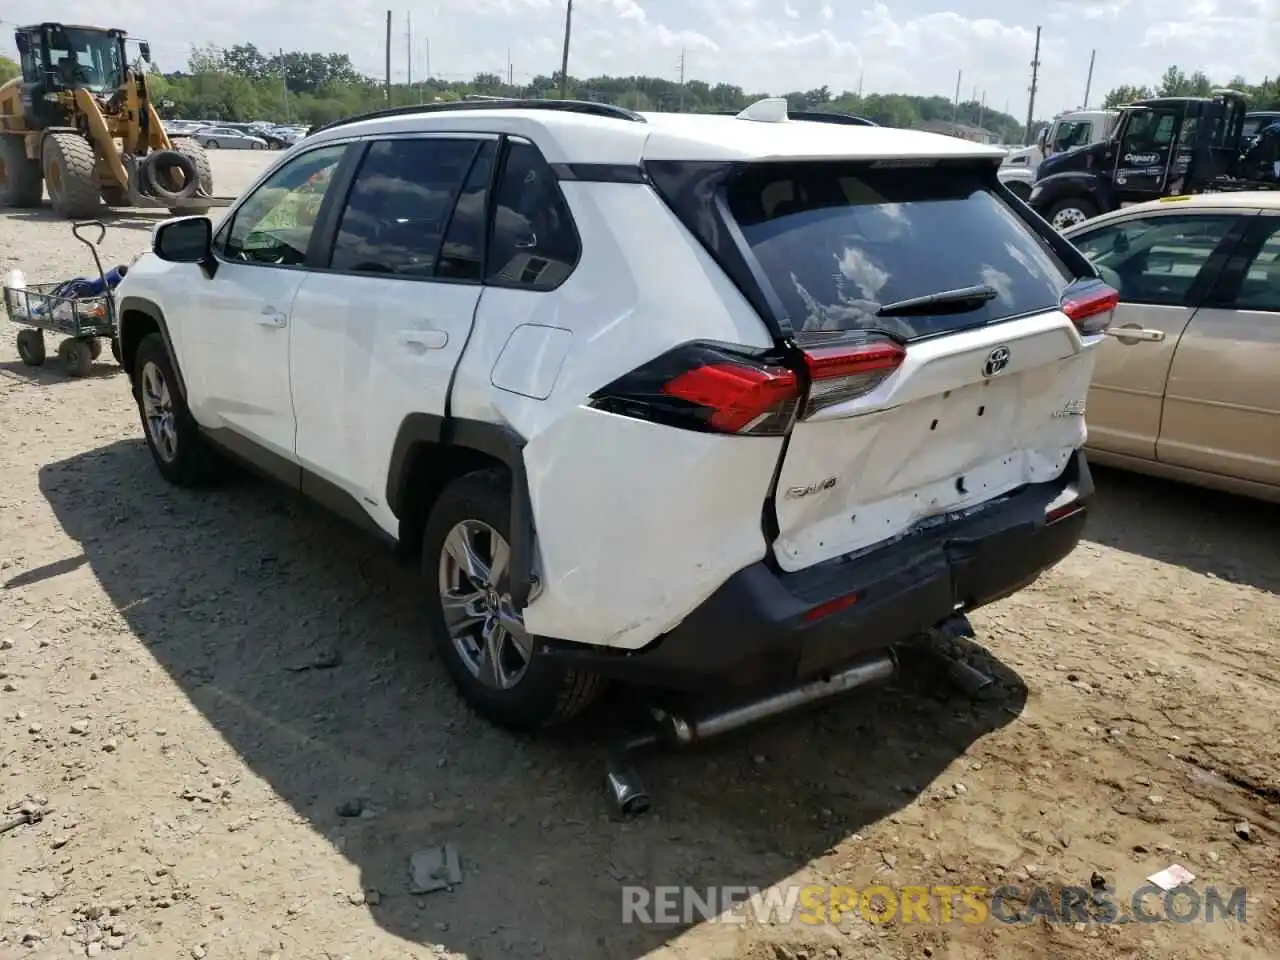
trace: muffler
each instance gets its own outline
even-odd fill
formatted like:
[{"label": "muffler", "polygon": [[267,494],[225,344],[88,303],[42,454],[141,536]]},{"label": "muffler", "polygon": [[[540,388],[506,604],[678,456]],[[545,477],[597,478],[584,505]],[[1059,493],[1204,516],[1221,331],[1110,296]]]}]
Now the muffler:
[{"label": "muffler", "polygon": [[898,671],[896,658],[890,649],[853,664],[825,678],[799,684],[748,702],[698,716],[684,716],[656,708],[651,715],[655,725],[650,731],[619,744],[612,752],[608,764],[607,785],[616,810],[625,816],[641,813],[650,807],[650,798],[629,759],[638,752],[660,746],[682,749],[731,733],[781,715],[833,699],[865,685],[890,679]]}]

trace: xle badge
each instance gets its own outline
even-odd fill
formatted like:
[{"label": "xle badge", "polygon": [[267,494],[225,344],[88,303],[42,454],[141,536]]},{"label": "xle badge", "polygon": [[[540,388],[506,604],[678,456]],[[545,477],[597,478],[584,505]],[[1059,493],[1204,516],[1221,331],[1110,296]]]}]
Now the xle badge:
[{"label": "xle badge", "polygon": [[837,484],[837,477],[833,476],[818,482],[804,486],[796,486],[789,488],[786,492],[786,497],[792,499],[796,499],[804,497],[831,489]]}]

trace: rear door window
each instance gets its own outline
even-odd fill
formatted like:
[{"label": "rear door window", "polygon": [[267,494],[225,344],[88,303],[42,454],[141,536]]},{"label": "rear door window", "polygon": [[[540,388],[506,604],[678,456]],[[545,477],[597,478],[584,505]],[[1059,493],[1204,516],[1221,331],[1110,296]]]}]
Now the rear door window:
[{"label": "rear door window", "polygon": [[330,266],[335,271],[427,278],[433,275],[444,232],[455,202],[481,143],[471,139],[426,137],[373,142],[359,169],[339,225]]},{"label": "rear door window", "polygon": [[[993,193],[991,171],[975,165],[906,168],[847,163],[762,164],[745,170],[728,187],[728,203],[731,211],[799,335],[856,330],[881,330],[909,340],[936,335],[1057,308],[1064,288],[1073,278],[1049,248],[1015,212]],[[974,308],[971,300],[964,312],[941,308],[935,314],[892,317],[876,316],[881,307],[917,297],[986,285],[992,298]]]}]

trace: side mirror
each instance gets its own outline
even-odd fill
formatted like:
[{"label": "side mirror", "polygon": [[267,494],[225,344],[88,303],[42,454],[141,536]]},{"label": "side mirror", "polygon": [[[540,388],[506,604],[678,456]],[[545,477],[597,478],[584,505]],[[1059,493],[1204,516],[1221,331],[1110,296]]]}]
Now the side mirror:
[{"label": "side mirror", "polygon": [[149,43],[145,41],[139,43],[140,55],[144,61],[149,64],[151,63],[151,49]]},{"label": "side mirror", "polygon": [[212,260],[212,220],[203,216],[189,216],[172,219],[157,226],[153,235],[152,248],[158,258],[167,262],[203,264]]}]

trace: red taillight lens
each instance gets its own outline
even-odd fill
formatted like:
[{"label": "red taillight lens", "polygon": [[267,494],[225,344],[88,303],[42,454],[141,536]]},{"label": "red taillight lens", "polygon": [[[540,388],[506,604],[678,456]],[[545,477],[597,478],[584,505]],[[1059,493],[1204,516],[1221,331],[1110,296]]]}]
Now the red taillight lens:
[{"label": "red taillight lens", "polygon": [[677,376],[662,388],[667,395],[688,401],[708,410],[707,422],[713,427],[728,432],[750,432],[751,428],[769,419],[776,410],[794,404],[797,397],[797,381],[792,371],[733,364],[721,363],[697,367]]},{"label": "red taillight lens", "polygon": [[900,368],[906,356],[906,349],[892,340],[854,345],[835,345],[805,349],[804,356],[811,384],[804,416],[810,416],[820,410],[869,393]]},{"label": "red taillight lens", "polygon": [[1061,308],[1083,336],[1103,333],[1110,325],[1113,313],[1120,301],[1120,295],[1115,289],[1100,281],[1083,281],[1071,285],[1064,294],[1061,303]]},{"label": "red taillight lens", "polygon": [[592,406],[614,413],[688,429],[759,436],[785,434],[794,420],[800,397],[799,380],[794,372],[766,353],[706,343],[692,343],[676,348],[616,380],[593,395]]}]

